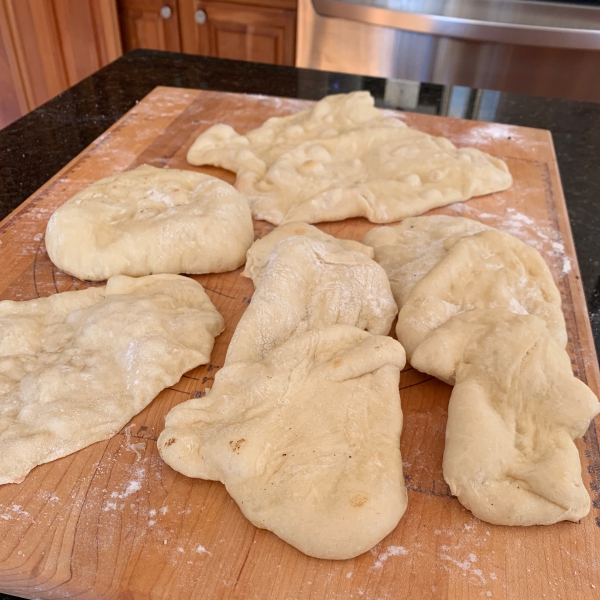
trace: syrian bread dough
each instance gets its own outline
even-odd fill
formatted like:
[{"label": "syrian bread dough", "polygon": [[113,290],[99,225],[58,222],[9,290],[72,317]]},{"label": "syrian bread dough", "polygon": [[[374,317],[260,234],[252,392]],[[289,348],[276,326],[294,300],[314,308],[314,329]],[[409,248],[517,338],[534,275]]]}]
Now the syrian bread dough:
[{"label": "syrian bread dough", "polygon": [[62,270],[81,279],[100,281],[118,274],[138,276],[160,273],[205,273],[230,271],[244,264],[245,253],[254,239],[252,219],[246,199],[228,184],[218,179],[196,172],[174,169],[162,169],[144,165],[133,170],[100,180],[77,194],[57,210],[50,219],[46,231],[46,246],[51,260]]},{"label": "syrian bread dough", "polygon": [[326,97],[311,108],[293,115],[268,119],[262,126],[242,136],[225,124],[216,125],[200,135],[188,151],[187,160],[192,165],[215,165],[237,172],[236,188],[248,197],[253,216],[277,224],[294,221],[321,222],[363,216],[373,222],[388,223],[423,213],[433,208],[506,189],[513,183],[505,162],[472,148],[457,149],[448,139],[433,136],[411,129],[395,118],[387,118],[374,107],[374,100],[367,91]]},{"label": "syrian bread dough", "polygon": [[374,260],[384,268],[390,281],[391,289],[399,309],[403,306],[415,285],[445,256],[448,250],[446,246],[449,237],[455,242],[462,238],[491,228],[472,219],[442,215],[407,218],[396,226],[375,227],[364,236],[362,243],[374,248]]},{"label": "syrian bread dough", "polygon": [[244,271],[242,275],[252,279],[255,287],[257,287],[274,248],[282,239],[293,236],[303,236],[324,241],[333,241],[343,249],[360,252],[373,259],[373,249],[356,241],[339,239],[325,233],[313,226],[302,222],[291,222],[278,227],[262,238],[254,242],[246,255],[246,262]]},{"label": "syrian bread dough", "polygon": [[275,246],[252,300],[234,332],[226,357],[227,362],[260,360],[293,335],[335,324],[348,324],[377,335],[388,335],[397,311],[385,272],[379,265],[362,253],[345,250],[336,240],[324,241],[303,236],[293,236],[282,240]]},{"label": "syrian bread dough", "polygon": [[398,388],[400,370],[404,364],[404,351],[392,338],[372,335],[351,326],[335,325],[322,329],[314,329],[288,339],[261,360],[228,364],[218,372],[213,389],[204,397],[185,402],[170,411],[158,442],[160,454],[169,465],[188,476],[222,481],[246,517],[256,526],[268,529],[306,554],[319,558],[336,559],[352,558],[370,549],[395,528],[407,504],[399,445],[402,420]]},{"label": "syrian bread dough", "polygon": [[518,314],[533,314],[545,321],[547,327],[562,347],[566,346],[567,339],[565,323],[561,308],[561,297],[545,262],[536,250],[507,233],[491,229],[464,237],[451,237],[446,239],[444,245],[447,251],[443,258],[415,284],[399,312],[396,332],[409,357],[428,334],[455,315],[477,308],[504,308]]},{"label": "syrian bread dough", "polygon": [[[371,548],[394,528],[407,506],[399,444],[402,421],[398,385],[405,354],[399,343],[386,337],[397,310],[383,269],[362,253],[346,250],[336,241],[295,235],[280,240],[274,247],[254,295],[233,336],[223,368],[216,375],[214,385],[204,398],[191,400],[174,408],[166,417],[166,426],[157,443],[162,458],[173,468],[189,476],[222,481],[243,512],[256,526],[270,530],[308,555],[324,558],[351,558]],[[282,236],[274,231],[272,241]]]},{"label": "syrian bread dough", "polygon": [[0,483],[20,482],[35,466],[60,458],[115,434],[163,389],[177,382],[183,373],[209,361],[215,337],[224,329],[223,320],[200,285],[191,279],[173,275],[158,275],[137,279],[121,276],[111,278],[105,287],[61,293],[45,298],[20,302],[0,301]]},{"label": "syrian bread dough", "polygon": [[572,440],[583,435],[600,408],[597,399],[588,387],[573,376],[569,356],[550,334],[544,321],[532,315],[519,315],[499,309],[470,311],[454,317],[435,330],[417,347],[412,357],[412,365],[419,370],[455,384],[450,400],[443,465],[444,477],[454,495],[477,517],[493,524],[512,525],[550,524],[563,520],[577,521],[589,513],[590,499],[582,480],[579,453]]}]

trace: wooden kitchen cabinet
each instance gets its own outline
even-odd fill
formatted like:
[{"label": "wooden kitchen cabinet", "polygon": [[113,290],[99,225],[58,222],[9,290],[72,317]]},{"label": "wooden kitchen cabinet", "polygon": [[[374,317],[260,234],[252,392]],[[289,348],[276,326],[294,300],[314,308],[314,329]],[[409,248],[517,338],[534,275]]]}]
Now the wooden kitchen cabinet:
[{"label": "wooden kitchen cabinet", "polygon": [[139,47],[174,51],[275,64],[294,65],[295,57],[297,0],[236,0],[231,2],[226,0],[118,0],[119,12],[124,49],[128,50]]},{"label": "wooden kitchen cabinet", "polygon": [[125,51],[137,48],[142,48],[173,51],[180,51],[181,47],[178,14],[178,5],[176,0],[120,0],[118,4],[123,44]]},{"label": "wooden kitchen cabinet", "polygon": [[115,0],[1,0],[0,8],[0,128],[78,82],[122,54],[122,49]]},{"label": "wooden kitchen cabinet", "polygon": [[294,65],[296,12],[292,10],[270,6],[257,6],[244,3],[235,3],[216,1],[190,0],[180,0],[180,16],[182,47],[183,51],[189,53],[275,64]]}]

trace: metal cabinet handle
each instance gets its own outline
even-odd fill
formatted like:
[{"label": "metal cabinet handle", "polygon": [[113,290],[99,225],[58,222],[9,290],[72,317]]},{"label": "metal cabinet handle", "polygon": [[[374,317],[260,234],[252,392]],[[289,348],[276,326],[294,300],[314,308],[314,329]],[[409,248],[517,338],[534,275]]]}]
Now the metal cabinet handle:
[{"label": "metal cabinet handle", "polygon": [[173,13],[171,7],[167,5],[164,5],[160,10],[160,15],[163,19],[167,20],[171,18]]},{"label": "metal cabinet handle", "polygon": [[205,24],[207,20],[207,16],[204,10],[197,10],[194,14],[194,19],[197,24],[201,25]]}]

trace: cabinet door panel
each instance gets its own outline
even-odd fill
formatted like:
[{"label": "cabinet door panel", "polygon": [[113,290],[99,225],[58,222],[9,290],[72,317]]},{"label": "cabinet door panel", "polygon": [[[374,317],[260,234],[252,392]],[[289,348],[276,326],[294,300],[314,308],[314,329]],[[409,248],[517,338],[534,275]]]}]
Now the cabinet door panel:
[{"label": "cabinet door panel", "polygon": [[1,0],[0,5],[0,80],[2,87],[0,94],[0,123],[6,125],[17,117],[38,106],[121,55],[121,48],[115,0]]},{"label": "cabinet door panel", "polygon": [[73,85],[100,68],[105,64],[117,58],[121,53],[116,8],[113,0],[54,0],[54,4],[57,22],[69,85]]},{"label": "cabinet door panel", "polygon": [[[287,10],[224,2],[207,2],[199,0],[180,0],[180,17],[183,52],[275,64],[293,65],[295,52],[295,34],[296,12]],[[205,23],[199,25],[194,19],[194,14],[199,10],[205,11],[206,19]]]},{"label": "cabinet door panel", "polygon": [[59,37],[54,17],[53,5],[46,2],[32,4],[31,0],[10,0],[2,4],[2,18],[5,19],[7,35],[3,42],[11,46],[16,60],[12,78],[22,86],[28,111],[68,88],[67,74],[60,48]]},{"label": "cabinet door panel", "polygon": [[[119,12],[123,37],[123,45],[126,51],[136,48],[144,48],[162,50],[177,51],[181,50],[178,22],[178,9],[176,0],[120,0],[119,5]],[[162,9],[170,11],[170,15],[167,19],[161,13]]]}]

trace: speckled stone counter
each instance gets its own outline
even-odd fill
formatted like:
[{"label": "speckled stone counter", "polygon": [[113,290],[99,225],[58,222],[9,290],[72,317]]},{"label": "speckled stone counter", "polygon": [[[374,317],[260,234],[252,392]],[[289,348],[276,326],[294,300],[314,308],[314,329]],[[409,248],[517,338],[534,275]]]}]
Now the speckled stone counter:
[{"label": "speckled stone counter", "polygon": [[[155,87],[159,85],[314,99],[318,99],[329,93],[368,89],[375,97],[379,105],[393,108],[404,107],[386,95],[386,80],[379,79],[144,50],[129,53],[82,82],[27,115],[0,132],[0,219],[15,208]],[[475,91],[462,89],[468,100],[462,118],[469,118],[474,114],[482,120],[546,129],[552,131],[597,349],[600,349],[600,170],[597,165],[600,154],[600,105],[505,93],[494,93],[493,110],[474,110],[482,96]],[[418,88],[418,98],[411,109],[432,114],[448,113],[449,91],[438,85],[424,84]],[[13,598],[0,594],[0,600]]]}]

